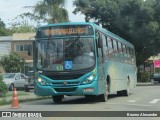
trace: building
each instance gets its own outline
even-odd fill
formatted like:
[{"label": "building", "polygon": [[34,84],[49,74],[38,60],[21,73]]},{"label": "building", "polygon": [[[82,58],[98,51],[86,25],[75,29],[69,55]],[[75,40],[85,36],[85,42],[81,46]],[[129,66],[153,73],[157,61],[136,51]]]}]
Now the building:
[{"label": "building", "polygon": [[8,55],[11,51],[11,42],[13,38],[12,36],[4,36],[0,37],[0,57],[5,56],[3,55]]},{"label": "building", "polygon": [[24,57],[25,63],[25,64],[23,72],[25,73],[30,70],[32,69],[33,65],[33,53],[30,57],[28,54],[28,46],[32,45],[32,43],[34,39],[35,33],[14,33],[13,36],[10,36],[0,37],[0,57],[5,56],[3,55],[8,55],[9,53],[14,52],[18,53],[23,59]]},{"label": "building", "polygon": [[154,73],[158,72],[159,74],[160,70],[160,54],[159,54],[155,56],[152,56],[149,58],[148,59],[149,62],[152,63],[153,68],[152,73]]},{"label": "building", "polygon": [[25,73],[30,70],[32,69],[33,65],[33,53],[30,57],[28,54],[28,49],[31,44],[32,47],[32,43],[34,39],[35,33],[14,33],[13,35],[13,39],[11,43],[11,51],[13,51],[17,53],[23,58],[24,58],[25,62],[25,66],[24,73]]}]

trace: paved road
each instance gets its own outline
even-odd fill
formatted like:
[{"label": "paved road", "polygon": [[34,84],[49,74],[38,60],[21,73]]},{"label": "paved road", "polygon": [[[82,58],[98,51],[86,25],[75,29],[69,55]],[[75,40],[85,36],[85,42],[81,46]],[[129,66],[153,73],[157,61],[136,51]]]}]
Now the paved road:
[{"label": "paved road", "polygon": [[[118,96],[115,94],[110,94],[107,102],[100,102],[96,100],[91,99],[87,99],[84,97],[79,96],[75,97],[73,97],[65,96],[65,99],[64,99],[62,104],[54,104],[52,100],[52,99],[43,100],[37,101],[28,102],[20,104],[21,108],[19,109],[10,109],[10,106],[4,106],[0,107],[0,111],[160,111],[160,84],[154,84],[156,85],[146,86],[141,86],[137,87],[131,91],[131,93],[129,97],[124,97]],[[160,118],[155,117],[153,118],[146,118],[148,119],[154,119],[152,120],[160,119]],[[54,120],[59,120],[64,118],[54,118]],[[66,118],[70,120],[76,118]],[[108,119],[116,119],[114,118],[108,117],[110,118]],[[139,119],[147,119],[143,117]],[[76,119],[80,119],[78,116]],[[50,119],[51,120],[51,118],[47,118],[48,120]],[[88,117],[87,119],[92,119]],[[127,119],[123,117],[124,120]]]}]

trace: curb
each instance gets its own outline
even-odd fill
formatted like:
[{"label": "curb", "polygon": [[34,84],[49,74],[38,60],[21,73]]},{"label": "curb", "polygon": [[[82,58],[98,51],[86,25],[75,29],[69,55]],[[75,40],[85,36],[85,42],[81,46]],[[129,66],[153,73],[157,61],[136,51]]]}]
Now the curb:
[{"label": "curb", "polygon": [[[154,83],[148,82],[146,83],[137,83],[136,87],[137,86],[156,86],[156,84]],[[158,85],[158,84],[157,83],[157,85]]]}]

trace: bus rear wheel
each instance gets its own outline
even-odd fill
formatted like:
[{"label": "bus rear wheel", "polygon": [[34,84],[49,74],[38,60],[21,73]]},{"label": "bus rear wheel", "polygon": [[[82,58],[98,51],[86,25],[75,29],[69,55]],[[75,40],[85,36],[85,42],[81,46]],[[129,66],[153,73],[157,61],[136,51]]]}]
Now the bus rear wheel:
[{"label": "bus rear wheel", "polygon": [[130,92],[129,84],[127,84],[127,89],[123,91],[123,95],[125,96],[129,96]]},{"label": "bus rear wheel", "polygon": [[123,91],[123,95],[125,96],[129,96],[130,92],[130,81],[128,79],[127,83],[127,87],[126,90]]},{"label": "bus rear wheel", "polygon": [[127,85],[127,86],[126,90],[117,91],[117,95],[120,96],[129,96],[130,92],[130,84],[128,80]]},{"label": "bus rear wheel", "polygon": [[52,98],[55,104],[56,103],[61,103],[62,101],[63,96],[61,95],[57,96],[52,96]]},{"label": "bus rear wheel", "polygon": [[124,91],[117,91],[117,96],[123,96],[124,95]]}]

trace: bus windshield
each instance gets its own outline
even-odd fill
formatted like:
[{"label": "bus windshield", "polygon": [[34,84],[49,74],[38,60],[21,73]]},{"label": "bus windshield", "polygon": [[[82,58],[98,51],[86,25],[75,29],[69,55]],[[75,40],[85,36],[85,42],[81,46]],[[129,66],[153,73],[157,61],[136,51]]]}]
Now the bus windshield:
[{"label": "bus windshield", "polygon": [[52,38],[48,40],[44,39],[46,40],[40,39],[42,40],[38,40],[38,48],[37,65],[36,65],[39,70],[54,71],[66,71],[77,70],[86,69],[91,67],[94,66],[95,62],[95,52],[94,47],[93,38],[84,37],[82,38],[78,36],[78,37],[73,38],[69,38],[53,39]]}]

